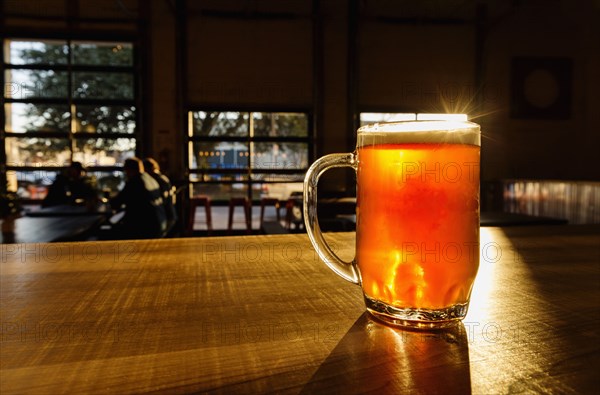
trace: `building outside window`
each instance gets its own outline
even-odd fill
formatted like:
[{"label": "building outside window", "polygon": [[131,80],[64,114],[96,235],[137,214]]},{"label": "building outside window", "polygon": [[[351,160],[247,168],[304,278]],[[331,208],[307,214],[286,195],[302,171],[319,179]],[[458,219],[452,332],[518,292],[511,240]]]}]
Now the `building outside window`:
[{"label": "building outside window", "polygon": [[123,183],[123,176],[120,169],[125,158],[134,156],[136,150],[139,118],[134,46],[131,42],[113,42],[14,38],[3,40],[2,78],[4,87],[2,112],[4,129],[0,148],[5,156],[8,189],[16,192],[21,199],[43,199],[47,189],[58,173],[73,161],[80,161],[96,179],[100,190],[116,192]]},{"label": "building outside window", "polygon": [[309,150],[311,144],[310,121],[308,113],[302,112],[203,111],[188,112],[188,163],[190,188],[192,195],[206,195],[217,201],[237,197],[246,196],[254,201],[267,196],[286,200],[293,192],[302,191],[302,182],[310,161]]}]

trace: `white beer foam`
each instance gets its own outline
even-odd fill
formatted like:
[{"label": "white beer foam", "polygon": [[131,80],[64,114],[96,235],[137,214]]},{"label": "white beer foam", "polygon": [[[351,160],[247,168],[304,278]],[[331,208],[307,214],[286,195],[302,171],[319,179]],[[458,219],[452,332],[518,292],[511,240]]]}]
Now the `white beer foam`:
[{"label": "white beer foam", "polygon": [[358,129],[357,146],[359,148],[365,146],[384,144],[419,143],[437,143],[456,144],[481,145],[479,125],[471,122],[463,121],[406,121],[404,122],[380,123],[364,126]]}]

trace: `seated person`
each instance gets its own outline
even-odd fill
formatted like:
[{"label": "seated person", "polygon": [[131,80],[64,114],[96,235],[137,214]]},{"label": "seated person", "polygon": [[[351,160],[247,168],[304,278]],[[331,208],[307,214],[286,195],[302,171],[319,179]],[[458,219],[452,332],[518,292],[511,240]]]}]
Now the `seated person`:
[{"label": "seated person", "polygon": [[124,206],[124,215],[121,221],[114,228],[116,238],[123,239],[134,239],[162,237],[166,229],[166,217],[159,185],[150,175],[144,172],[141,159],[135,158],[130,158],[124,161],[124,170],[126,177],[126,182],[124,187],[114,198],[110,200],[110,204],[113,209],[120,209]]},{"label": "seated person", "polygon": [[80,162],[72,162],[66,170],[64,174],[59,174],[53,183],[49,188],[46,196],[42,202],[42,207],[47,207],[59,205],[65,205],[84,204],[92,209],[98,204],[98,192],[96,188],[96,182],[95,178],[86,176],[86,170]]},{"label": "seated person", "polygon": [[159,185],[161,191],[167,222],[167,228],[170,228],[175,222],[177,218],[174,202],[174,188],[167,176],[166,176],[160,172],[160,168],[157,162],[152,158],[145,158],[143,162],[145,172],[147,173],[155,179]]}]

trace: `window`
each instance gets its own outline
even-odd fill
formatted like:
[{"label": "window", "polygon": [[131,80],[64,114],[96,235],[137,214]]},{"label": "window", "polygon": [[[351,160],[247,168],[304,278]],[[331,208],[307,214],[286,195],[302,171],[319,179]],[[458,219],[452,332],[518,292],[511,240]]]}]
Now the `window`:
[{"label": "window", "polygon": [[304,175],[309,165],[311,140],[309,114],[301,112],[253,112],[231,111],[189,111],[188,116],[188,156],[189,179],[193,195],[208,195],[214,200],[226,200],[235,196],[246,196],[253,200],[263,197],[274,197],[286,200],[292,192],[301,191]]},{"label": "window", "polygon": [[16,191],[19,197],[27,199],[42,199],[57,174],[72,161],[79,161],[87,168],[89,175],[95,176],[99,188],[116,193],[124,178],[120,169],[124,159],[135,154],[137,143],[138,107],[136,89],[136,75],[134,65],[134,45],[129,42],[114,42],[57,40],[4,39],[3,44],[2,76],[4,80],[3,107],[4,130],[1,148],[6,158],[9,190]]},{"label": "window", "polygon": [[465,114],[420,113],[390,113],[368,112],[360,112],[360,122],[361,126],[380,122],[392,122],[418,120],[441,120],[464,121],[468,121],[468,116]]}]

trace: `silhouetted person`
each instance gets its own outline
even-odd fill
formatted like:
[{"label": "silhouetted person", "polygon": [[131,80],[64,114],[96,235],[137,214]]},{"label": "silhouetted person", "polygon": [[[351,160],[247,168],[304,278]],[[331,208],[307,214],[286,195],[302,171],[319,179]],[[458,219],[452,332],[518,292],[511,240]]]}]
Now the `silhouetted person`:
[{"label": "silhouetted person", "polygon": [[124,170],[126,177],[125,187],[109,202],[114,209],[125,207],[125,213],[122,219],[115,227],[115,237],[129,239],[152,238],[161,237],[166,229],[166,217],[159,185],[150,175],[144,172],[141,160],[137,158],[130,158],[124,161]]},{"label": "silhouetted person", "polygon": [[170,228],[175,222],[177,218],[174,202],[174,189],[168,177],[161,173],[158,163],[152,158],[145,158],[143,162],[145,172],[152,176],[159,186],[162,196],[167,222],[167,228]]},{"label": "silhouetted person", "polygon": [[98,192],[96,188],[96,180],[92,177],[88,177],[83,166],[80,162],[72,162],[63,174],[58,175],[53,183],[49,188],[46,196],[42,202],[42,207],[46,207],[60,205],[67,205],[84,204],[92,208],[98,203]]}]

